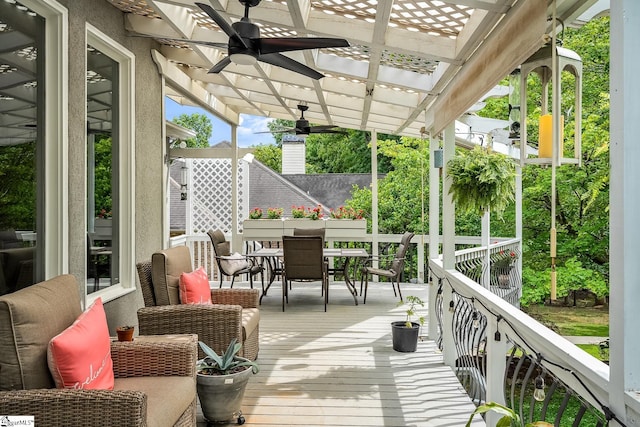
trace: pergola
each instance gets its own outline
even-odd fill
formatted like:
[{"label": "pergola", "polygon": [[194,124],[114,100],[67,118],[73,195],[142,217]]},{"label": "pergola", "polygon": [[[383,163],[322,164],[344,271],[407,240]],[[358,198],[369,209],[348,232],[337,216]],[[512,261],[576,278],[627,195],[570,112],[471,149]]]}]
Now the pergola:
[{"label": "pergola", "polygon": [[[253,66],[231,64],[218,74],[209,74],[208,70],[227,55],[227,49],[167,40],[175,38],[227,43],[229,37],[191,0],[107,0],[126,13],[126,27],[133,34],[154,38],[161,44],[153,54],[167,81],[167,95],[180,103],[201,105],[233,125],[238,125],[240,113],[293,120],[300,117],[296,105],[302,100],[310,106],[305,116],[310,122],[347,128],[418,137],[429,131],[437,133],[475,104],[503,78],[543,45],[543,35],[550,33],[553,2],[515,0],[427,0],[361,1],[356,0],[264,1],[249,11],[251,20],[259,25],[262,37],[334,37],[348,39],[350,47],[290,52],[286,55],[322,73],[325,77],[317,80],[261,62]],[[558,20],[567,23],[579,23],[579,19],[597,0],[556,0],[555,7]],[[231,22],[239,20],[244,14],[244,6],[236,0],[211,0],[209,4]]]}]

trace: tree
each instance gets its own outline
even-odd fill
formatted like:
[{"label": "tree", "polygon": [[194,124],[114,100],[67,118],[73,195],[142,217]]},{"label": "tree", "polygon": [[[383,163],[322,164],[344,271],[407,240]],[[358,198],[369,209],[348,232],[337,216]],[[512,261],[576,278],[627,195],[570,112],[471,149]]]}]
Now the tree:
[{"label": "tree", "polygon": [[210,119],[205,114],[193,113],[191,114],[182,114],[172,120],[179,125],[192,130],[196,132],[196,136],[194,138],[190,138],[186,140],[187,147],[194,148],[205,148],[209,147],[209,140],[212,134],[213,127]]},{"label": "tree", "polygon": [[253,147],[254,149],[253,153],[256,159],[271,169],[279,173],[281,172],[282,149],[274,144],[262,144]]}]

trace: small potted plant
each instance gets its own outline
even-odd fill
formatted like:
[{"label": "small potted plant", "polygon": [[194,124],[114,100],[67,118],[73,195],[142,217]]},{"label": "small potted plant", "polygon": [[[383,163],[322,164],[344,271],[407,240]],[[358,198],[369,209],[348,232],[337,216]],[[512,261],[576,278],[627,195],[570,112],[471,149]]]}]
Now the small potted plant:
[{"label": "small potted plant", "polygon": [[133,341],[134,328],[135,327],[130,325],[127,325],[123,326],[117,326],[116,330],[118,341]]},{"label": "small potted plant", "polygon": [[321,205],[319,205],[313,208],[307,208],[307,211],[305,215],[306,217],[311,219],[312,220],[318,220],[322,218],[323,214]]},{"label": "small potted plant", "polygon": [[281,218],[283,213],[283,209],[281,208],[268,208],[267,211],[267,218],[270,219],[279,219]]},{"label": "small potted plant", "polygon": [[204,417],[209,422],[225,422],[237,416],[237,424],[244,424],[244,418],[240,409],[242,400],[247,383],[252,375],[259,372],[259,368],[256,363],[236,355],[242,346],[234,337],[223,355],[219,355],[205,343],[199,342],[200,347],[206,356],[197,362],[196,370],[197,374],[197,391]]},{"label": "small potted plant", "polygon": [[295,218],[305,218],[306,216],[306,212],[304,206],[292,206],[291,211],[292,217]]},{"label": "small potted plant", "polygon": [[413,320],[417,315],[417,308],[426,305],[418,296],[407,296],[404,301],[399,302],[398,306],[406,305],[406,319],[402,321],[395,321],[391,323],[392,327],[392,334],[393,350],[400,352],[415,352],[417,348],[417,344],[420,327],[424,324],[424,317],[420,316]]},{"label": "small potted plant", "polygon": [[252,219],[261,219],[263,215],[263,213],[262,209],[258,208],[253,208],[255,209],[250,210],[249,214],[249,218]]}]

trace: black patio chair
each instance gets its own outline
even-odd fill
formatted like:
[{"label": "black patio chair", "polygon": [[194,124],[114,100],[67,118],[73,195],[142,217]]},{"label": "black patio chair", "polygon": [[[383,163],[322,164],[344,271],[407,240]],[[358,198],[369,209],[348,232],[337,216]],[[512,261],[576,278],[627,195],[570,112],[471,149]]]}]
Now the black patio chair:
[{"label": "black patio chair", "polygon": [[263,274],[264,268],[256,263],[255,259],[235,254],[233,256],[230,251],[230,242],[226,241],[224,234],[219,230],[207,232],[210,238],[212,243],[216,261],[220,274],[220,282],[219,287],[222,288],[223,280],[223,276],[231,277],[231,283],[230,287],[232,288],[236,277],[244,274],[248,274],[251,289],[253,289],[253,277],[260,272],[263,293],[264,291],[264,276]]},{"label": "black patio chair", "polygon": [[[366,299],[369,279],[369,275],[376,275],[391,279],[394,296],[400,296],[400,301],[403,301],[400,286],[400,280],[404,267],[406,253],[410,242],[415,233],[405,232],[397,249],[395,254],[388,256],[370,257],[367,261],[368,264],[377,261],[382,264],[377,267],[370,265],[365,265],[362,269],[362,275],[360,287],[360,294],[362,297],[363,283],[364,280],[364,293],[363,304],[366,304]],[[398,290],[396,294],[396,284]]]}]

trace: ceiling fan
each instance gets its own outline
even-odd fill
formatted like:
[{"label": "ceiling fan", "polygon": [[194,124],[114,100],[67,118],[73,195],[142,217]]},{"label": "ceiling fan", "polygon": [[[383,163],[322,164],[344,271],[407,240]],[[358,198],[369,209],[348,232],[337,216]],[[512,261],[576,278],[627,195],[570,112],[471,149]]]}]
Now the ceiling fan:
[{"label": "ceiling fan", "polygon": [[325,125],[311,126],[308,120],[304,118],[304,112],[308,110],[308,106],[304,104],[300,104],[296,106],[301,112],[301,117],[296,122],[294,128],[263,132],[256,132],[259,133],[289,133],[297,135],[304,135],[324,133],[342,134],[345,135],[348,133],[342,130],[333,129],[337,127],[333,125]]},{"label": "ceiling fan", "polygon": [[281,54],[283,52],[311,49],[337,47],[350,47],[348,40],[336,38],[317,38],[313,37],[301,38],[260,38],[260,27],[249,19],[249,9],[259,4],[262,0],[238,0],[245,6],[244,17],[239,21],[229,24],[225,18],[208,4],[195,2],[229,37],[228,44],[186,39],[166,39],[205,45],[220,48],[227,47],[229,55],[210,68],[209,73],[219,73],[227,66],[232,63],[243,65],[252,65],[259,61],[290,70],[317,80],[325,76],[324,75],[301,63]]}]

